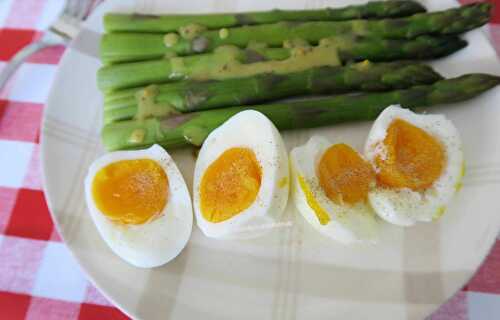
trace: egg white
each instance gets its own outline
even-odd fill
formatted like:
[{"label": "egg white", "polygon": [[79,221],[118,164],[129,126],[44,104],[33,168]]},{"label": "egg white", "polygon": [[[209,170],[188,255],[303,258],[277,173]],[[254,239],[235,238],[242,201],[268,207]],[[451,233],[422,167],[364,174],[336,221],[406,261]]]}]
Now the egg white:
[{"label": "egg white", "polygon": [[[314,136],[304,145],[293,149],[290,154],[292,177],[293,177],[292,192],[292,197],[298,210],[309,223],[322,234],[330,238],[346,244],[350,243],[363,242],[371,243],[376,242],[378,235],[378,223],[375,215],[373,211],[367,203],[358,203],[354,205],[345,204],[341,205],[335,203],[329,199],[320,184],[316,173],[316,169],[323,155],[332,144],[331,142],[324,138],[319,136]],[[324,225],[321,224],[315,211],[308,203],[306,193],[299,184],[299,176],[304,179],[318,204],[328,214],[330,221]]]},{"label": "egg white", "polygon": [[[206,236],[215,238],[228,239],[240,239],[257,237],[267,232],[276,226],[286,206],[289,190],[289,170],[286,149],[280,134],[274,125],[265,115],[253,110],[247,110],[236,114],[215,130],[211,132],[203,144],[198,156],[195,167],[193,188],[194,208],[198,226]],[[200,184],[203,176],[208,167],[225,151],[237,147],[252,149],[262,169],[261,185],[255,200],[250,206],[230,219],[216,223],[206,220],[201,213],[200,196]]]},{"label": "egg white", "polygon": [[[102,238],[115,254],[127,262],[137,267],[148,268],[159,266],[164,264],[175,258],[187,244],[191,234],[193,220],[191,203],[189,193],[184,180],[176,165],[168,153],[161,146],[155,145],[147,149],[134,151],[119,151],[106,154],[93,162],[85,179],[85,194],[87,205],[93,220]],[[92,182],[97,172],[104,167],[112,163],[123,160],[133,160],[136,159],[150,159],[156,161],[165,172],[168,178],[168,193],[167,204],[159,216],[143,224],[137,225],[126,225],[114,222],[109,219],[98,209],[92,196]]]},{"label": "egg white", "polygon": [[464,163],[462,145],[459,133],[455,126],[444,115],[418,114],[398,106],[390,106],[382,112],[374,123],[367,140],[365,147],[365,154],[367,159],[374,164],[375,157],[380,154],[383,158],[384,151],[379,142],[383,141],[387,133],[387,129],[394,119],[402,119],[425,131],[435,138],[443,145],[446,155],[446,164],[443,172],[430,188],[422,192],[417,192],[408,188],[398,189],[392,189],[377,187],[369,193],[369,201],[376,213],[383,219],[391,223],[402,226],[410,226],[419,221],[428,222],[438,218],[444,213],[446,206],[455,194],[462,179]]}]

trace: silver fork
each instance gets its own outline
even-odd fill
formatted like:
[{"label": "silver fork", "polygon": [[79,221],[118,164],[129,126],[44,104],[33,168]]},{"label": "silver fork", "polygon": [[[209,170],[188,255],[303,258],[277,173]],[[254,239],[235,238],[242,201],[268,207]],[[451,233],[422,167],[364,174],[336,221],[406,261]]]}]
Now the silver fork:
[{"label": "silver fork", "polygon": [[4,87],[8,80],[20,65],[30,56],[36,52],[44,48],[56,45],[67,44],[78,34],[81,24],[90,13],[92,10],[100,1],[96,0],[67,0],[63,12],[56,21],[49,28],[39,40],[28,45],[16,53],[0,73],[0,90]]}]

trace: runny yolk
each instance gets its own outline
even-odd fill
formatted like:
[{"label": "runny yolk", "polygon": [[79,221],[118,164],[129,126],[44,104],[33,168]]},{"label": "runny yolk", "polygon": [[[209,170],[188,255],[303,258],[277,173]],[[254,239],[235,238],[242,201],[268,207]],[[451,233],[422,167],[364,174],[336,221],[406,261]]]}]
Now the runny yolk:
[{"label": "runny yolk", "polygon": [[375,174],[370,164],[366,161],[354,150],[349,146],[345,144],[336,144],[327,149],[321,158],[317,170],[317,175],[319,179],[319,183],[329,199],[338,204],[354,204],[358,202],[366,200],[370,187],[375,181]]},{"label": "runny yolk", "polygon": [[206,170],[202,178],[200,186],[200,200],[201,212],[205,219],[214,223],[218,223],[229,219],[241,212],[250,206],[255,200],[260,188],[262,176],[262,171],[260,166],[253,151],[246,148],[231,148],[222,153]]},{"label": "runny yolk", "polygon": [[95,176],[92,185],[92,195],[98,209],[108,218],[116,222],[127,224],[141,224],[146,222],[157,216],[163,209],[167,203],[168,193],[168,178],[164,170],[156,161],[148,159],[137,159],[135,160],[124,160],[112,163],[99,170]]},{"label": "runny yolk", "polygon": [[421,191],[431,186],[439,177],[442,173],[445,163],[445,152],[442,144],[429,134],[423,130],[402,119],[394,119],[388,128],[383,144],[385,151],[385,156],[376,156],[375,161],[380,171],[377,176],[377,182],[383,186],[394,188],[408,188],[414,191]]}]

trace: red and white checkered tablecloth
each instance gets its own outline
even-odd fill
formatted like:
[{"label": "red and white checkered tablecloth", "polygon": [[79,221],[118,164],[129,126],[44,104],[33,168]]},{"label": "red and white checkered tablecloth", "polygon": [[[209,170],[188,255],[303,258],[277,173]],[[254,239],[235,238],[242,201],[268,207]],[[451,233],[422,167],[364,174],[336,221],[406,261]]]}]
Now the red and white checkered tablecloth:
[{"label": "red and white checkered tablecloth", "polygon": [[[0,320],[35,319],[126,319],[127,317],[114,307],[91,285],[66,247],[61,241],[50,217],[43,195],[39,162],[39,136],[41,119],[44,106],[58,63],[65,48],[60,46],[46,49],[33,56],[22,66],[4,89],[0,91]],[[473,279],[447,303],[431,316],[431,320],[500,319],[500,238],[492,251]],[[64,4],[64,0],[0,0],[0,71],[17,50],[40,37],[44,30],[57,16]],[[500,52],[500,0],[493,0],[497,5],[490,28],[490,37],[498,52]],[[460,1],[464,3],[475,1]]]}]

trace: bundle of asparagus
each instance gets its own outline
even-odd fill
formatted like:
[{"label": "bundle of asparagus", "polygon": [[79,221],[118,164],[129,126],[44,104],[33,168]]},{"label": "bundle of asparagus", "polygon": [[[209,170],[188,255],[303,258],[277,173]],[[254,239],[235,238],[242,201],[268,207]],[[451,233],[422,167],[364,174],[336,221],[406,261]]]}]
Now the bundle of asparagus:
[{"label": "bundle of asparagus", "polygon": [[[400,60],[432,59],[450,55],[468,44],[456,35],[483,25],[488,21],[491,5],[487,3],[475,4],[433,13],[424,13],[425,8],[415,1],[381,1],[337,9],[255,12],[235,14],[180,15],[140,15],[108,14],[104,19],[106,32],[101,41],[101,57],[105,65],[98,71],[98,85],[105,95],[103,141],[108,150],[138,148],[157,143],[170,147],[201,144],[208,133],[237,112],[250,108],[264,112],[281,130],[327,125],[345,121],[374,119],[389,104],[401,104],[407,107],[416,107],[461,101],[473,97],[499,84],[499,77],[480,74],[467,75],[446,81],[430,67],[420,63]],[[297,102],[274,102],[262,105],[251,105],[283,98],[315,94],[339,94],[343,95]],[[345,94],[359,91],[368,93]]]}]

